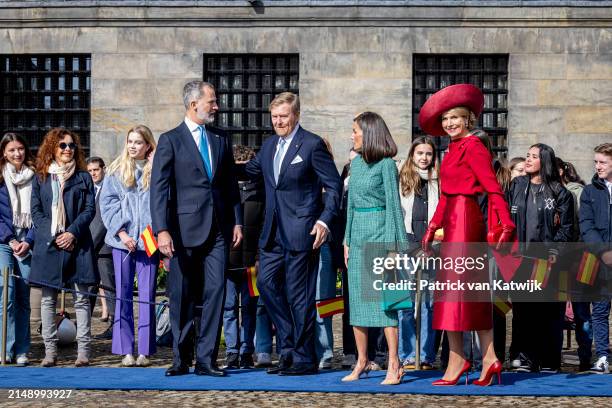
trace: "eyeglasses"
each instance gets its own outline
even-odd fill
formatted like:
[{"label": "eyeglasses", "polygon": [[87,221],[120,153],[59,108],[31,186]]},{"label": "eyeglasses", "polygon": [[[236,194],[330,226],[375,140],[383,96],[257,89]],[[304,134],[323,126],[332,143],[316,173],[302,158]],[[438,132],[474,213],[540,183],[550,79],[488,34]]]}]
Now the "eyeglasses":
[{"label": "eyeglasses", "polygon": [[71,142],[72,143],[65,143],[63,142],[59,144],[59,148],[62,150],[64,150],[67,148],[74,151],[76,148],[76,144]]}]

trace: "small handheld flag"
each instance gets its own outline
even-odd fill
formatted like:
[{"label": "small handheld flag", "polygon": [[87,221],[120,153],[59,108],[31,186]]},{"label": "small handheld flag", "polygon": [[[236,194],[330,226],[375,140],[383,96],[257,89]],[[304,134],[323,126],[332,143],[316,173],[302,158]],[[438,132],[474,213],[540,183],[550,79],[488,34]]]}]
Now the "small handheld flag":
[{"label": "small handheld flag", "polygon": [[256,297],[260,295],[256,282],[257,276],[257,269],[255,266],[251,266],[246,268],[247,281],[249,290],[249,295],[252,297]]},{"label": "small handheld flag", "polygon": [[580,263],[577,275],[576,280],[582,283],[592,286],[595,281],[599,267],[599,261],[597,257],[592,253],[584,252]]},{"label": "small handheld flag", "polygon": [[332,316],[344,312],[344,301],[342,296],[337,297],[323,300],[316,301],[316,308],[318,313],[321,318]]},{"label": "small handheld flag", "polygon": [[494,297],[493,302],[494,306],[494,310],[501,314],[503,316],[504,316],[512,309],[512,305],[510,301],[502,299],[499,295],[495,294]]},{"label": "small handheld flag", "polygon": [[146,253],[150,258],[158,249],[158,244],[154,236],[152,229],[149,224],[141,234],[140,237],[142,239]]},{"label": "small handheld flag", "polygon": [[534,265],[532,270],[531,279],[536,281],[540,283],[542,287],[546,287],[549,279],[551,269],[551,265],[549,263],[547,259],[539,259],[539,258],[534,261]]}]

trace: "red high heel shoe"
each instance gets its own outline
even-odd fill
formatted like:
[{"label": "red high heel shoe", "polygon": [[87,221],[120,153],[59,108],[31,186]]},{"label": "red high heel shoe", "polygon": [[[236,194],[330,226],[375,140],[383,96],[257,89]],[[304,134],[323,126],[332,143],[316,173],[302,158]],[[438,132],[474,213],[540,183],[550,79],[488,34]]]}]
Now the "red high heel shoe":
[{"label": "red high heel shoe", "polygon": [[461,376],[465,373],[466,373],[466,386],[468,383],[468,377],[469,373],[468,372],[471,367],[470,361],[464,360],[464,363],[463,367],[457,377],[452,380],[448,380],[440,379],[433,382],[432,385],[437,386],[452,386],[457,384]]},{"label": "red high heel shoe", "polygon": [[497,361],[491,365],[487,371],[485,376],[483,380],[475,380],[472,384],[479,386],[490,386],[493,382],[493,378],[494,374],[497,374],[498,384],[501,385],[501,378],[502,364],[498,361]]}]

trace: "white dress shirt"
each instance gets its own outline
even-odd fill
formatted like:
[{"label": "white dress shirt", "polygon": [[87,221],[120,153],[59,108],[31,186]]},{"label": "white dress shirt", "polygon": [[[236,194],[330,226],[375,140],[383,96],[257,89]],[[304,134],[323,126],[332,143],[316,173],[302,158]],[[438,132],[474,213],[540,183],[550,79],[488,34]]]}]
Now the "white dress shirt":
[{"label": "white dress shirt", "polygon": [[[199,151],[200,145],[200,139],[201,133],[199,129],[199,125],[191,120],[187,117],[183,120],[189,129]],[[211,148],[211,143],[210,138],[207,131],[206,131],[206,135],[208,143],[208,152],[209,160],[211,167],[211,172],[214,168],[214,165],[212,157]],[[202,126],[206,129],[205,125]]]}]

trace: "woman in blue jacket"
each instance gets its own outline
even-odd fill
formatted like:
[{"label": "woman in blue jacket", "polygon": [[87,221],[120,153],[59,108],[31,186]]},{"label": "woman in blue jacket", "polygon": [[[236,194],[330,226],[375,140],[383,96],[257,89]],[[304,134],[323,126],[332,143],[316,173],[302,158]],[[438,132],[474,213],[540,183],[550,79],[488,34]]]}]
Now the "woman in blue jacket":
[{"label": "woman in blue jacket", "polygon": [[157,252],[149,258],[140,235],[151,223],[149,189],[153,155],[156,145],[152,132],[146,126],[138,125],[128,131],[123,152],[110,166],[100,194],[100,207],[102,219],[107,229],[106,244],[112,247],[117,299],[113,331],[112,352],[124,356],[121,366],[150,366],[148,357],[156,352],[154,304],[139,303],[138,342],[139,357],[134,360],[134,325],[133,304],[118,299],[132,299],[135,273],[138,278],[139,301],[154,302],[156,290],[156,273],[159,260]]},{"label": "woman in blue jacket", "polygon": [[[24,366],[28,364],[27,354],[30,347],[30,303],[29,288],[27,282],[30,274],[31,250],[33,246],[34,234],[30,205],[32,190],[32,180],[34,176],[33,160],[26,142],[22,137],[13,133],[6,133],[0,142],[0,151],[2,155],[0,159],[0,272],[7,268],[11,274],[20,275],[23,279],[9,277],[7,319],[6,360],[12,362],[15,355],[17,365]],[[4,282],[0,279],[0,290]],[[0,309],[0,318],[3,313]]]},{"label": "woman in blue jacket", "polygon": [[55,318],[58,287],[67,287],[77,291],[74,295],[74,306],[76,314],[78,354],[75,363],[77,367],[89,365],[91,334],[90,305],[87,294],[88,287],[97,284],[99,277],[93,255],[93,244],[89,226],[95,215],[95,206],[93,184],[91,177],[87,171],[79,138],[75,133],[63,128],[54,128],[47,133],[39,149],[36,164],[36,174],[32,186],[31,212],[36,231],[32,262],[31,275],[32,284],[42,285],[41,313],[42,333],[45,346],[45,356],[41,364],[44,368],[56,365],[58,336]]}]

